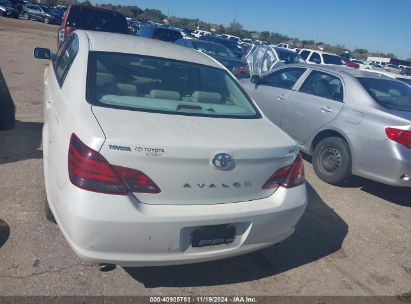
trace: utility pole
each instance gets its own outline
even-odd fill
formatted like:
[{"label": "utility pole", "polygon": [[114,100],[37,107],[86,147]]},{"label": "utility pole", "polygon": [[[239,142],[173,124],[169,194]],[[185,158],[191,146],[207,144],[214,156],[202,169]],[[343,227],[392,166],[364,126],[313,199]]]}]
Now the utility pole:
[{"label": "utility pole", "polygon": [[236,23],[237,15],[237,11],[235,8],[234,21],[233,23],[235,24]]},{"label": "utility pole", "polygon": [[167,19],[169,19],[169,6],[167,9]]}]

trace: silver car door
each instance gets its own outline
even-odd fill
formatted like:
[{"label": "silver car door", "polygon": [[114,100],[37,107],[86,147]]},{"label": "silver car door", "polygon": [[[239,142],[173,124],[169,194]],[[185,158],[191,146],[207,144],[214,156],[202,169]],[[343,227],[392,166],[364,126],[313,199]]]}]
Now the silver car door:
[{"label": "silver car door", "polygon": [[295,91],[285,104],[283,115],[280,127],[300,144],[304,144],[310,137],[313,134],[324,125],[333,120],[338,114],[344,105],[343,100],[344,97],[342,80],[336,76],[325,72],[313,70],[307,77],[298,91]]},{"label": "silver car door", "polygon": [[265,115],[274,123],[280,126],[282,113],[284,105],[292,92],[292,89],[307,69],[303,67],[293,67],[291,68],[282,68],[266,75],[262,77],[261,82],[254,86],[249,86],[249,92]]}]

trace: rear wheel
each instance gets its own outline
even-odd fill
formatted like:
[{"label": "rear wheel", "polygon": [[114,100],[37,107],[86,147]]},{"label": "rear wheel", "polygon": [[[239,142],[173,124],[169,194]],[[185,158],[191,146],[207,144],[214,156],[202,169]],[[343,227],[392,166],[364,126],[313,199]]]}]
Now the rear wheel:
[{"label": "rear wheel", "polygon": [[46,197],[44,206],[45,208],[45,216],[48,221],[55,224],[56,222],[56,221],[52,212],[50,208],[49,207],[48,201]]},{"label": "rear wheel", "polygon": [[30,19],[28,18],[30,18],[28,13],[26,11],[23,15],[23,19],[28,20]]},{"label": "rear wheel", "polygon": [[339,137],[327,137],[319,142],[315,147],[312,160],[315,173],[322,180],[330,184],[339,185],[349,180],[351,176],[351,154],[348,145],[345,140]]},{"label": "rear wheel", "polygon": [[50,20],[49,17],[45,17],[43,20],[44,23],[47,24],[51,21]]}]

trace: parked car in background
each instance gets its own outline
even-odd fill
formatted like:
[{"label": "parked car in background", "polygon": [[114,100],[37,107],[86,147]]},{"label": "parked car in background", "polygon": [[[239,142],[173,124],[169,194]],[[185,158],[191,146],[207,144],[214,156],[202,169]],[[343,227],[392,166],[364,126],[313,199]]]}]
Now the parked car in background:
[{"label": "parked car in background", "polygon": [[411,87],[404,83],[376,73],[354,69],[341,68],[336,66],[293,65],[278,68],[261,77],[253,76],[251,80],[241,80],[242,85],[250,94],[268,118],[292,137],[300,146],[301,150],[311,155],[314,169],[319,178],[331,184],[340,184],[348,180],[352,174],[387,184],[397,186],[411,187]]},{"label": "parked car in background", "polygon": [[348,67],[359,69],[360,67],[360,65],[352,60],[347,58],[342,57],[342,60],[344,64]]},{"label": "parked car in background", "polygon": [[216,59],[238,78],[249,78],[250,76],[247,64],[244,63],[235,56],[226,46],[219,44],[213,42],[195,39],[178,39],[175,43],[180,45],[194,49],[202,52]]},{"label": "parked car in background", "polygon": [[401,70],[401,74],[403,75],[407,75],[411,76],[411,67],[406,67],[404,66]]},{"label": "parked car in background", "polygon": [[53,20],[53,24],[60,25],[62,25],[61,24],[63,20],[64,11],[62,11],[51,6],[46,4],[42,4],[40,3],[38,4],[43,10],[43,11],[49,14],[53,15],[54,19]]},{"label": "parked car in background", "polygon": [[130,34],[136,34],[140,28],[140,24],[136,20],[126,17],[128,18],[126,18]]},{"label": "parked car in background", "polygon": [[280,65],[288,64],[305,63],[303,59],[299,55],[299,54],[287,49],[283,48],[270,46],[260,45],[254,45],[252,49],[245,55],[244,60],[248,65],[250,71],[250,75],[262,75],[266,73]]},{"label": "parked car in background", "polygon": [[333,65],[345,65],[345,64],[341,57],[335,54],[317,50],[305,49],[301,49],[299,53],[300,55],[307,63],[312,64]]},{"label": "parked car in background", "polygon": [[19,14],[17,10],[12,4],[9,0],[0,0],[0,16],[16,18],[18,18]]},{"label": "parked car in background", "polygon": [[222,38],[230,40],[238,44],[240,44],[242,42],[240,38],[237,36],[225,34],[222,34],[221,37]]},{"label": "parked car in background", "polygon": [[53,24],[57,24],[61,21],[61,17],[60,17],[52,11],[41,7],[41,6],[34,4],[27,4],[22,8],[21,12],[21,16],[26,20],[35,20],[43,22],[47,24],[49,23]]},{"label": "parked car in background", "polygon": [[136,35],[138,36],[155,39],[160,40],[167,42],[174,42],[179,39],[183,38],[183,36],[180,30],[173,29],[161,26],[154,25],[150,24],[146,24],[146,25],[141,26],[140,30],[138,31]]},{"label": "parked car in background", "polygon": [[67,36],[75,30],[80,29],[125,34],[129,34],[128,24],[124,15],[116,11],[105,9],[98,7],[78,5],[70,5],[66,12],[61,26],[58,31],[57,41],[58,49]]},{"label": "parked car in background", "polygon": [[191,35],[197,38],[199,38],[203,36],[211,36],[211,33],[208,31],[199,30],[195,30],[191,32]]},{"label": "parked car in background", "polygon": [[202,40],[209,41],[224,45],[232,51],[237,57],[238,58],[242,58],[243,54],[243,50],[241,46],[234,41],[219,37],[214,36],[210,36],[206,35],[208,36],[201,36],[200,39]]},{"label": "parked car in background", "polygon": [[77,30],[68,37],[54,57],[49,50],[36,48],[36,58],[53,59],[44,74],[44,100],[43,155],[46,196],[46,214],[48,219],[54,217],[68,243],[81,259],[90,263],[116,264],[126,266],[146,266],[184,264],[214,260],[250,252],[274,245],[289,237],[293,232],[307,205],[307,195],[302,158],[294,141],[262,115],[234,77],[217,61],[196,51],[158,40],[116,34]]},{"label": "parked car in background", "polygon": [[378,73],[376,74],[387,76],[394,79],[399,80],[409,85],[411,85],[411,76],[403,75],[400,74],[387,71],[383,71],[371,70],[371,72]]},{"label": "parked car in background", "polygon": [[386,64],[384,67],[384,69],[390,72],[400,74],[401,70],[399,66],[398,65],[390,64]]},{"label": "parked car in background", "polygon": [[14,6],[18,13],[20,16],[20,14],[22,10],[25,5],[31,3],[26,0],[10,0],[10,1],[12,5],[13,6]]}]

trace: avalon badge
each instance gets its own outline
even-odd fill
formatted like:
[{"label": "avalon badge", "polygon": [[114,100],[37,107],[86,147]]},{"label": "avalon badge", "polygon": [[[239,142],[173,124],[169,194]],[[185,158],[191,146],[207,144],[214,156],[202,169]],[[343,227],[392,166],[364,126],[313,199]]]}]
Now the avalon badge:
[{"label": "avalon badge", "polygon": [[231,170],[235,167],[235,163],[233,159],[229,154],[225,153],[219,153],[214,156],[213,161],[212,161],[215,167],[221,170],[226,170],[224,171]]}]

